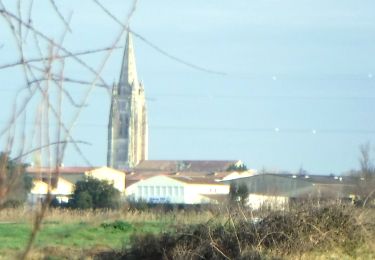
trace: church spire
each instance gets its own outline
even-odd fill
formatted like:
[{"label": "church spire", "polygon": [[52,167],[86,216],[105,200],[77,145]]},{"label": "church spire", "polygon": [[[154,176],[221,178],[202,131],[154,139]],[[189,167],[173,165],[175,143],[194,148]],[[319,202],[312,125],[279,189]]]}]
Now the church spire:
[{"label": "church spire", "polygon": [[147,159],[148,140],[147,121],[147,115],[144,88],[138,80],[136,68],[135,55],[131,33],[128,31],[120,74],[120,79],[118,84],[113,86],[112,98],[108,129],[108,144],[107,165],[114,168],[121,169],[126,169],[134,167],[141,161]]},{"label": "church spire", "polygon": [[[131,30],[128,30],[126,42],[124,51],[122,67],[121,68],[120,80],[119,84],[121,88],[128,88],[130,91],[133,86],[137,87],[139,85],[138,83],[138,79],[136,67],[135,53],[134,51],[132,35],[130,31]],[[123,89],[119,89],[120,94],[121,93],[125,93]]]}]

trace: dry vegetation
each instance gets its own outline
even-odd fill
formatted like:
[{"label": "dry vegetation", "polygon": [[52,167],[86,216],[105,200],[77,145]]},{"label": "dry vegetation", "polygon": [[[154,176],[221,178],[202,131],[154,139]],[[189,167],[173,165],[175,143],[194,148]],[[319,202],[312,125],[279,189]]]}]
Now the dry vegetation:
[{"label": "dry vegetation", "polygon": [[[114,51],[119,48],[124,35],[129,29],[128,24],[136,8],[136,0],[126,3],[130,10],[120,21],[98,1],[94,0],[90,4],[101,10],[103,15],[108,17],[117,25],[113,37],[109,37],[107,46],[89,50],[85,45],[80,47],[81,51],[72,50],[66,42],[66,37],[74,37],[72,33],[81,28],[73,28],[71,22],[73,11],[68,14],[61,8],[63,4],[53,0],[43,2],[28,0],[5,1],[0,0],[0,15],[2,30],[4,38],[0,43],[0,48],[7,49],[7,54],[12,60],[1,62],[0,69],[3,75],[12,75],[12,83],[9,87],[16,92],[12,109],[7,116],[9,117],[8,123],[0,131],[0,137],[5,145],[0,150],[2,154],[0,162],[0,209],[3,208],[23,172],[15,171],[10,175],[7,161],[10,156],[17,165],[21,165],[32,157],[37,166],[45,166],[56,170],[51,173],[49,182],[51,190],[57,185],[52,180],[59,176],[58,167],[64,160],[64,156],[69,144],[87,165],[92,165],[80,147],[89,144],[85,141],[77,140],[72,133],[73,129],[76,124],[94,89],[98,87],[103,88],[110,94],[111,83],[106,82],[102,74],[105,67]],[[33,227],[30,232],[28,242],[20,259],[26,259],[43,224],[52,214],[48,209],[52,196],[48,194],[42,206],[34,212],[23,211],[11,218],[12,212],[7,210],[1,213],[3,218],[10,221],[20,220],[32,222]],[[64,69],[70,66],[78,67],[82,70],[81,79],[71,75]],[[50,14],[51,24],[46,25],[46,18],[35,14],[39,8]],[[94,54],[99,56],[100,62],[96,64],[89,63],[86,58]],[[73,86],[82,93],[78,97],[70,92]],[[80,218],[89,217],[84,213],[79,213]],[[75,34],[77,42],[79,42],[79,34]],[[67,117],[66,109],[71,111]],[[65,217],[69,214],[61,213]]]},{"label": "dry vegetation", "polygon": [[[31,210],[27,208],[3,209],[2,206],[21,173],[17,171],[10,177],[3,156],[0,161],[0,225],[29,224],[32,228],[27,231],[28,239],[25,247],[17,251],[0,252],[5,259],[13,258],[50,259],[54,257],[65,259],[83,258],[124,259],[239,259],[296,258],[340,259],[344,258],[375,259],[375,209],[333,206],[316,208],[312,207],[302,208],[285,212],[261,212],[261,222],[254,222],[254,213],[240,210],[217,209],[197,211],[96,211],[81,211],[62,209],[49,209],[48,198],[39,210]],[[0,65],[0,71],[17,67],[21,72],[13,77],[24,78],[24,84],[17,95],[9,122],[0,134],[4,138],[5,146],[2,150],[6,155],[14,153],[17,163],[23,163],[25,157],[37,153],[41,158],[41,165],[52,167],[58,166],[62,162],[67,145],[70,144],[89,166],[90,163],[81,151],[80,145],[88,143],[73,138],[72,131],[94,87],[103,87],[108,91],[111,84],[106,83],[101,74],[107,61],[127,30],[129,21],[136,8],[136,1],[132,1],[129,13],[122,22],[112,14],[97,0],[91,2],[96,5],[122,29],[113,37],[107,46],[93,50],[85,50],[75,53],[64,47],[64,37],[75,28],[70,28],[70,17],[64,17],[55,0],[45,1],[53,6],[59,22],[63,27],[59,40],[33,25],[33,1],[11,1],[13,5],[0,0],[0,17],[4,23],[7,31],[14,42],[14,62]],[[154,222],[166,227],[164,232],[157,234],[144,230],[133,235],[129,243],[122,249],[109,250],[107,246],[82,249],[80,244],[70,248],[54,246],[31,248],[46,223],[58,223],[63,228],[71,224],[87,223],[92,227],[98,228],[103,223],[117,220],[125,221],[130,224]],[[65,66],[69,60],[76,62],[91,75],[84,79],[74,79],[65,74]],[[188,66],[211,73],[213,72],[185,62],[165,52],[134,31],[133,34],[161,53]],[[101,63],[95,69],[86,63],[82,56],[95,53],[104,53]],[[81,85],[84,97],[77,101],[66,88],[65,83]],[[70,120],[62,120],[62,98],[75,110]],[[26,128],[26,114],[31,117],[30,111],[35,114],[33,127]],[[29,105],[32,100],[37,100],[37,105],[31,109]],[[56,128],[49,128],[49,124],[58,124]],[[53,89],[57,94],[51,96]],[[108,232],[101,230],[103,236]]]},{"label": "dry vegetation", "polygon": [[[49,222],[53,221],[56,222],[67,223],[86,222],[91,223],[122,219],[131,223],[156,221],[160,222],[173,223],[179,225],[183,225],[206,222],[214,218],[216,219],[219,217],[214,212],[206,210],[202,211],[188,211],[184,212],[180,211],[179,212],[175,211],[165,212],[163,210],[141,211],[115,210],[74,210],[68,209],[50,208],[46,213],[44,217],[44,221]],[[0,213],[0,222],[17,223],[32,223],[34,220],[33,210],[26,208],[14,208],[9,209],[3,209]],[[225,219],[221,215],[220,218]]]},{"label": "dry vegetation", "polygon": [[370,259],[374,257],[375,222],[374,221],[375,213],[373,209],[358,209],[351,206],[333,206],[319,208],[311,207],[297,209],[286,212],[267,212],[260,222],[255,222],[251,212],[235,211],[230,214],[221,214],[226,218],[216,219],[211,219],[207,222],[179,226],[174,226],[175,230],[159,234],[135,234],[131,239],[131,246],[121,251],[103,253],[97,256],[101,259],[279,259],[302,258],[309,259],[313,258],[323,259],[340,258],[359,259]]},{"label": "dry vegetation", "polygon": [[[285,211],[270,211],[254,212],[237,207],[215,207],[198,210],[175,210],[165,211],[161,208],[141,211],[125,209],[113,211],[107,210],[94,211],[90,210],[49,209],[46,213],[34,247],[27,258],[34,259],[226,259],[373,259],[375,250],[375,209],[333,204],[334,205],[314,206],[310,205]],[[25,223],[32,225],[34,217],[26,207],[17,209],[5,209],[0,212],[1,225],[12,225],[17,233],[17,224]],[[8,249],[0,254],[4,258],[19,256],[20,251]],[[60,244],[52,245],[46,238],[62,236]]]}]

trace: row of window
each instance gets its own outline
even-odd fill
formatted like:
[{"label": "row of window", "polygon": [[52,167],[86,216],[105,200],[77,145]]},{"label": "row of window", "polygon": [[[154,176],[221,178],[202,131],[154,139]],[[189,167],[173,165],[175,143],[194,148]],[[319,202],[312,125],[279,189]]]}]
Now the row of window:
[{"label": "row of window", "polygon": [[150,197],[180,197],[184,196],[184,187],[172,186],[138,186],[138,196],[143,198]]}]

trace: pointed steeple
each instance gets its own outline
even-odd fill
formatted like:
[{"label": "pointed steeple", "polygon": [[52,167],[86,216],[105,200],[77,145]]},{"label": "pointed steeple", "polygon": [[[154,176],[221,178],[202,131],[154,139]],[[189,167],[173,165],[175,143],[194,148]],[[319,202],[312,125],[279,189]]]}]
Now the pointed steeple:
[{"label": "pointed steeple", "polygon": [[107,166],[119,169],[127,169],[133,167],[143,160],[147,159],[148,140],[146,101],[145,103],[145,95],[143,85],[138,80],[135,58],[135,53],[131,33],[128,31],[120,74],[120,79],[118,84],[114,84],[113,88],[108,129],[108,143]]},{"label": "pointed steeple", "polygon": [[133,41],[132,36],[130,30],[128,30],[123,59],[123,63],[122,63],[120,79],[119,86],[119,93],[126,93],[126,90],[130,90],[134,87],[138,87],[138,79],[136,67],[135,53],[133,45]]}]

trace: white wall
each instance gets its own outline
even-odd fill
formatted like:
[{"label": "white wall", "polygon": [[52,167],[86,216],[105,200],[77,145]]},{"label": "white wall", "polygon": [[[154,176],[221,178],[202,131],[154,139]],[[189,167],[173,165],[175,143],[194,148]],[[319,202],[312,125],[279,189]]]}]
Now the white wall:
[{"label": "white wall", "polygon": [[184,203],[185,186],[184,183],[179,182],[167,177],[163,176],[156,176],[135,183],[127,188],[126,193],[129,198],[137,201],[142,200],[147,202],[158,203]]},{"label": "white wall", "polygon": [[112,184],[117,189],[122,193],[126,192],[125,191],[125,173],[111,168],[106,167],[102,167],[88,172],[87,171],[86,175],[100,180],[105,180]]},{"label": "white wall", "polygon": [[250,194],[248,198],[248,206],[255,210],[263,208],[267,208],[275,210],[283,210],[287,207],[289,202],[289,198],[284,196],[263,195],[257,194]]},{"label": "white wall", "polygon": [[74,191],[74,184],[60,177],[59,179],[58,177],[57,187],[51,191],[52,194],[57,195],[67,195],[65,196],[71,195]]},{"label": "white wall", "polygon": [[190,204],[206,203],[207,202],[207,198],[201,198],[203,197],[199,194],[229,194],[229,185],[211,184],[190,184],[186,186],[185,193],[185,197],[184,199],[185,203]]},{"label": "white wall", "polygon": [[207,203],[208,199],[200,195],[203,194],[229,194],[229,185],[215,184],[190,184],[169,178],[165,176],[156,176],[135,183],[126,189],[126,193],[129,199],[138,200],[154,203],[167,203],[192,204]]}]

